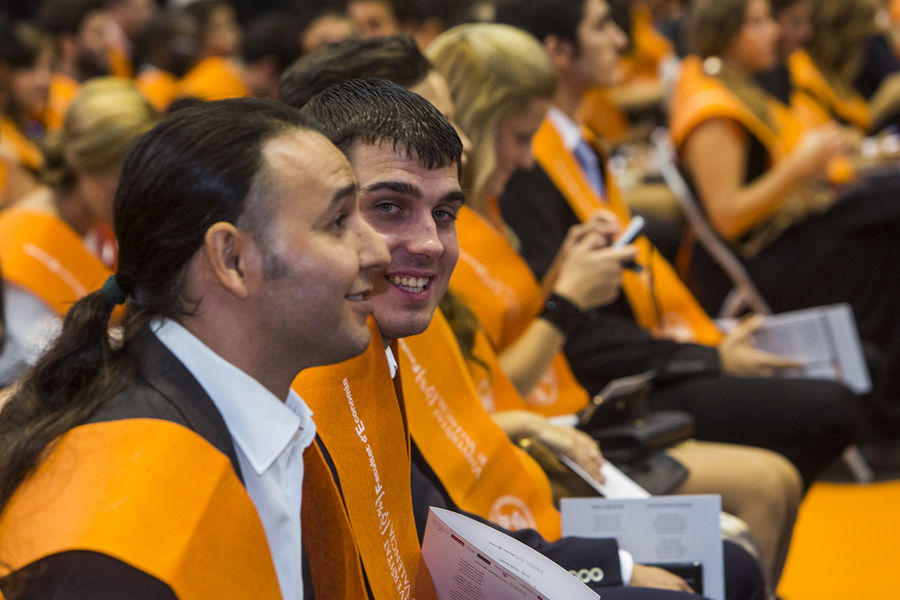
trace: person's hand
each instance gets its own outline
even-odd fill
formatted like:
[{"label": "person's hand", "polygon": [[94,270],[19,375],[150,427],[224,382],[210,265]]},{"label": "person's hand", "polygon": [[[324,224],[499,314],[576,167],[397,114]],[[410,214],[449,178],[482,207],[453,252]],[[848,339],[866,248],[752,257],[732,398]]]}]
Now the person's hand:
[{"label": "person's hand", "polygon": [[621,229],[617,218],[614,213],[605,209],[597,209],[586,222],[571,226],[568,231],[563,243],[557,253],[555,261],[564,262],[572,248],[586,236],[590,235],[594,243],[593,247],[598,249],[609,246]]},{"label": "person's hand", "polygon": [[846,154],[849,148],[848,140],[845,132],[838,124],[830,123],[811,130],[803,136],[791,156],[795,162],[801,175],[808,176],[822,172],[832,158]]},{"label": "person's hand", "polygon": [[601,483],[605,483],[605,478],[601,471],[604,460],[597,442],[589,435],[573,427],[557,426],[545,420],[543,425],[535,430],[534,437],[556,453],[568,457]]},{"label": "person's hand", "polygon": [[636,249],[633,245],[619,248],[597,247],[603,234],[596,232],[586,232],[578,241],[573,244],[560,268],[556,281],[553,287],[554,292],[570,300],[581,310],[587,310],[608,304],[618,297],[622,277],[623,263],[635,260]]},{"label": "person's hand", "polygon": [[633,570],[632,577],[628,586],[663,589],[695,593],[693,589],[680,577],[670,572],[660,568],[643,565],[635,563]]},{"label": "person's hand", "polygon": [[791,358],[766,352],[753,347],[749,339],[755,331],[762,326],[765,318],[761,315],[754,315],[738,324],[724,339],[719,346],[718,350],[722,371],[728,375],[749,377],[754,376],[771,376],[782,370],[799,367],[803,365]]}]

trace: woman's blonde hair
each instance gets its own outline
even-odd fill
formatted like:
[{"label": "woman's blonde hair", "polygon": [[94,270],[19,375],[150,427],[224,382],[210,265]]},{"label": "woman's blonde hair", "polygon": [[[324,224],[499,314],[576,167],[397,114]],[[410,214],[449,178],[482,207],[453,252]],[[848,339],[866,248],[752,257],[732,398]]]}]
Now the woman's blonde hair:
[{"label": "woman's blonde hair", "polygon": [[152,126],[156,113],[132,81],[113,77],[104,77],[90,80],[81,87],[67,111],[62,131],[47,141],[47,181],[52,185],[61,185],[73,181],[78,171],[90,173],[115,173],[119,169],[128,146],[135,137]]},{"label": "woman's blonde hair", "polygon": [[480,212],[484,208],[486,184],[496,168],[495,141],[497,128],[502,120],[524,109],[536,98],[551,99],[556,89],[556,73],[539,41],[530,34],[511,26],[491,23],[471,23],[455,27],[438,36],[429,47],[427,53],[436,70],[445,77],[449,85],[459,125],[473,143],[473,154],[464,172],[464,183],[468,190],[473,207]]}]

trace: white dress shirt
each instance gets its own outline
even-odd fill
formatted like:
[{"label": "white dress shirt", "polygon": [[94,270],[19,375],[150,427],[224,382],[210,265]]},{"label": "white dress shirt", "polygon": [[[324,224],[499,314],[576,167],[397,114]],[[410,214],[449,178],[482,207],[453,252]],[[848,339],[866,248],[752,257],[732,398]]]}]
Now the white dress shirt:
[{"label": "white dress shirt", "polygon": [[282,596],[286,600],[303,599],[301,560],[301,525],[300,516],[303,472],[303,451],[313,443],[316,432],[311,410],[294,391],[290,391],[286,400],[282,402],[257,381],[214,352],[176,321],[157,319],[150,325],[158,338],[194,376],[218,408],[233,440],[246,489],[256,508],[263,525],[277,574]]}]

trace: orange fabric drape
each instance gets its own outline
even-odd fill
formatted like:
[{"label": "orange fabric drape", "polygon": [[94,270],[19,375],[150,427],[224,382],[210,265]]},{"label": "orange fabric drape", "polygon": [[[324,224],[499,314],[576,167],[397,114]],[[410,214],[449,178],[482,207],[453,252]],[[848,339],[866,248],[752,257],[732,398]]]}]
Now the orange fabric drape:
[{"label": "orange fabric drape", "polygon": [[178,95],[179,87],[176,77],[172,74],[160,69],[150,67],[144,69],[136,78],[136,85],[151,105],[159,112],[164,112]]},{"label": "orange fabric drape", "polygon": [[[689,134],[702,123],[713,118],[723,118],[735,121],[742,126],[765,147],[772,163],[780,161],[789,151],[793,145],[790,141],[799,139],[802,129],[798,124],[793,127],[796,131],[786,141],[769,125],[765,123],[756,115],[720,81],[704,72],[701,60],[696,55],[683,60],[681,73],[675,90],[670,121],[670,134],[676,147],[681,147]],[[778,101],[773,98],[767,105],[775,124],[789,127],[792,121]]]},{"label": "orange fabric drape", "polygon": [[475,334],[472,352],[473,357],[467,361],[469,372],[480,398],[483,407],[490,413],[507,410],[521,410],[534,408],[522,398],[513,384],[501,369],[499,359],[493,346],[483,330],[479,329]]},{"label": "orange fabric drape", "polygon": [[0,151],[31,171],[37,172],[44,166],[44,157],[37,145],[19,130],[19,129],[9,117],[3,116],[0,119]]},{"label": "orange fabric drape", "polygon": [[630,127],[628,118],[624,111],[613,101],[607,90],[600,88],[593,88],[585,94],[579,107],[579,115],[586,127],[597,135],[610,142],[617,142],[622,141],[627,137]]},{"label": "orange fabric drape", "polygon": [[301,513],[302,542],[310,565],[312,584],[317,597],[333,600],[354,600],[367,597],[360,555],[343,502],[328,465],[317,443],[313,443],[304,453],[304,474]]},{"label": "orange fabric drape", "polygon": [[834,119],[853,125],[865,131],[871,126],[871,116],[865,99],[857,92],[848,98],[843,98],[838,95],[815,64],[810,55],[804,49],[799,49],[788,58],[788,65],[794,89],[791,99],[791,103],[798,118],[808,127],[821,125]]},{"label": "orange fabric drape", "polygon": [[[487,336],[495,347],[501,350],[514,342],[539,314],[544,304],[543,292],[529,267],[512,247],[504,235],[473,210],[465,206],[458,212],[457,229],[460,251],[460,258],[452,277],[450,287],[477,315]],[[585,407],[588,401],[587,394],[574,377],[564,355],[558,352],[536,388],[525,398],[531,409],[546,415],[553,415],[575,412]]]},{"label": "orange fabric drape", "polygon": [[233,470],[228,458],[191,430],[171,422],[152,419],[127,419],[79,426],[60,437],[32,475],[17,489],[0,518],[0,562],[4,575],[50,555],[72,550],[94,551],[114,557],[168,584],[179,598],[238,597],[278,600],[282,596],[263,527],[253,504]]},{"label": "orange fabric drape", "polygon": [[110,69],[110,73],[114,76],[129,79],[133,78],[134,74],[134,69],[127,51],[124,47],[110,46],[107,51],[107,55],[109,59]]},{"label": "orange fabric drape", "polygon": [[537,464],[514,445],[483,408],[450,325],[438,309],[427,331],[422,334],[399,340],[397,358],[402,376],[403,393],[408,413],[411,436],[453,500],[459,507],[512,530],[531,528],[538,530],[546,539],[554,540],[560,536],[560,515],[553,505],[549,482]]},{"label": "orange fabric drape", "polygon": [[[627,270],[623,276],[623,289],[636,320],[642,327],[659,335],[679,340],[714,345],[721,341],[721,333],[677,275],[672,267],[644,235],[635,241],[639,253],[636,262],[644,267],[640,274]],[[580,221],[585,222],[598,208],[605,208],[615,213],[623,227],[629,222],[631,214],[609,173],[606,179],[606,198],[601,198],[591,186],[575,158],[566,148],[552,123],[546,118],[533,139],[533,149],[535,158],[563,195]]]},{"label": "orange fabric drape", "polygon": [[653,17],[649,8],[640,3],[634,3],[631,9],[631,27],[632,49],[622,57],[621,66],[624,82],[640,79],[655,80],[659,78],[659,67],[663,59],[674,54],[672,45],[667,38],[657,31],[653,23]]},{"label": "orange fabric drape", "polygon": [[422,556],[414,521],[410,485],[410,456],[404,409],[393,386],[380,334],[371,319],[372,339],[369,348],[360,356],[340,364],[304,370],[293,383],[293,388],[314,411],[318,433],[332,459],[343,494],[343,501],[369,583],[376,599],[400,598],[433,599],[437,596]]},{"label": "orange fabric drape", "polygon": [[71,228],[58,218],[47,213],[13,207],[0,212],[0,262],[2,262],[4,279],[33,293],[60,315],[64,315],[72,304],[84,296],[100,288],[111,272],[99,259],[88,251],[83,242]]},{"label": "orange fabric drape", "polygon": [[58,131],[62,129],[67,109],[77,93],[80,86],[76,80],[60,72],[56,72],[52,77],[47,101],[42,120],[46,129],[50,131]]},{"label": "orange fabric drape", "polygon": [[248,96],[252,94],[243,82],[236,66],[226,58],[213,56],[201,60],[186,74],[179,83],[178,97],[195,97],[209,101]]}]

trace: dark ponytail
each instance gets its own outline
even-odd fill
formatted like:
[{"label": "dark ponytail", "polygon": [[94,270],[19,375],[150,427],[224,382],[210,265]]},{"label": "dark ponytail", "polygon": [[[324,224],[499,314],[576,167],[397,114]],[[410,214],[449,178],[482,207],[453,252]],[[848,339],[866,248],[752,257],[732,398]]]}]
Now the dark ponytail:
[{"label": "dark ponytail", "polygon": [[[115,198],[115,232],[119,244],[118,289],[113,293],[108,286],[77,301],[68,312],[59,338],[27,375],[0,414],[0,512],[54,439],[88,419],[102,404],[131,385],[137,368],[126,350],[133,337],[155,317],[177,318],[195,311],[198,301],[185,294],[185,271],[190,260],[202,246],[206,230],[217,221],[228,221],[253,232],[244,222],[265,224],[256,212],[265,211],[264,201],[251,203],[245,215],[245,200],[256,193],[255,178],[263,166],[262,146],[269,138],[303,127],[303,119],[296,110],[276,102],[245,98],[196,105],[173,113],[135,142],[124,164]],[[127,306],[118,343],[109,334],[110,319],[120,294],[127,296]]]},{"label": "dark ponytail", "polygon": [[97,291],[78,300],[68,312],[60,336],[21,384],[17,391],[0,413],[0,450],[3,454],[0,467],[0,507],[4,507],[15,489],[36,463],[45,447],[55,438],[86,420],[105,401],[123,389],[132,378],[133,366],[125,357],[121,348],[114,349],[110,341],[108,324],[115,305],[103,291]]}]

